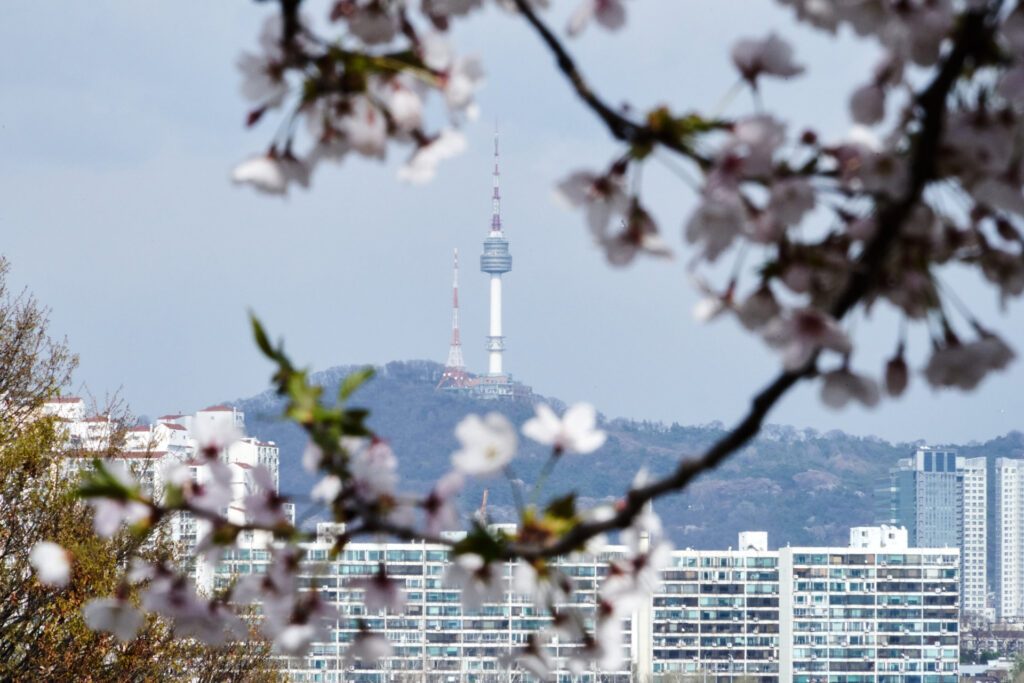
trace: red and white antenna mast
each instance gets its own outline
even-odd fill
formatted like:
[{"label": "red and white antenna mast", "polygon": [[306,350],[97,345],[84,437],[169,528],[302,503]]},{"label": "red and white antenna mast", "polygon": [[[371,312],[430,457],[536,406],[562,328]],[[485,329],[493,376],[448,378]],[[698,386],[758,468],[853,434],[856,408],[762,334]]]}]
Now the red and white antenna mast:
[{"label": "red and white antenna mast", "polygon": [[459,324],[458,271],[458,250],[457,247],[454,251],[452,302],[452,329],[450,345],[445,369],[437,388],[461,388],[467,386],[469,382],[469,377],[466,371],[462,349]]},{"label": "red and white antenna mast", "polygon": [[457,247],[454,251],[453,281],[452,333],[448,357],[446,365],[449,368],[464,369],[465,365],[462,351],[459,326],[458,269],[458,250]]}]

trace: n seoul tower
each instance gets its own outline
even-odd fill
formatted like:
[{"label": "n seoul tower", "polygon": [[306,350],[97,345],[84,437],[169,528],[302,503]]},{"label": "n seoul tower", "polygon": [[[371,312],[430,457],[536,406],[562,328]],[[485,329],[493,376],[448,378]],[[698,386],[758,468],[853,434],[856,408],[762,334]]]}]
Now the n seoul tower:
[{"label": "n seoul tower", "polygon": [[484,242],[480,262],[482,271],[490,276],[490,321],[487,347],[489,356],[488,367],[488,377],[499,377],[504,375],[503,364],[504,337],[502,333],[502,275],[510,271],[512,266],[512,260],[509,250],[509,243],[503,234],[500,212],[499,157],[498,134],[495,130],[494,143],[494,159],[491,226],[488,236]]}]

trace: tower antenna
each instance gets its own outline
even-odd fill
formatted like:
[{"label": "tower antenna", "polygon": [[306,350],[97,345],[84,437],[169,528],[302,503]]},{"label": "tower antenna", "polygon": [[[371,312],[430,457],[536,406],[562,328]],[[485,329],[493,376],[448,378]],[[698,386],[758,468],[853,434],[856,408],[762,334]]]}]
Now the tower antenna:
[{"label": "tower antenna", "polygon": [[469,378],[465,368],[461,342],[459,322],[459,278],[458,250],[456,247],[453,252],[452,320],[452,327],[450,345],[445,369],[439,382],[438,388],[461,388],[467,386]]}]

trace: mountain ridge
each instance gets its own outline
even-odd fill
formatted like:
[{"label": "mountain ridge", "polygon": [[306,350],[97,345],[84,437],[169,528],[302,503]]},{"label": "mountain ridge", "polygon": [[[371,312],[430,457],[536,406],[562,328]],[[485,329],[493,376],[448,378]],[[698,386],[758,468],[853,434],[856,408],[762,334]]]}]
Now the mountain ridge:
[{"label": "mountain ridge", "polygon": [[[698,478],[684,492],[659,499],[655,506],[672,538],[679,547],[722,548],[734,545],[737,531],[758,529],[768,531],[771,545],[846,545],[848,527],[874,523],[873,493],[878,481],[899,458],[909,456],[923,441],[892,443],[875,436],[854,436],[838,430],[826,431],[772,424],[717,469]],[[533,401],[488,401],[457,393],[434,390],[444,366],[433,361],[393,361],[377,367],[378,375],[355,394],[350,403],[371,409],[368,425],[391,443],[398,457],[402,490],[423,493],[450,467],[450,454],[458,446],[452,431],[467,413],[500,410],[518,427],[533,414],[533,402],[544,401],[561,411],[565,403],[555,398],[536,395]],[[575,489],[583,506],[618,498],[642,466],[655,476],[667,474],[686,454],[699,454],[726,431],[723,423],[688,425],[602,416],[599,421],[610,437],[596,454],[563,456],[539,498],[543,501]],[[297,426],[280,420],[283,402],[270,390],[228,402],[245,411],[250,433],[277,443],[281,450],[281,488],[285,494],[307,494],[315,479],[299,465],[306,439]],[[500,478],[469,482],[460,499],[460,508],[467,515],[479,505],[484,489],[489,489],[489,515],[498,522],[516,518],[511,483]],[[934,444],[958,449],[964,456],[1024,457],[1024,434],[1016,431],[980,443]],[[532,484],[548,454],[547,449],[521,438],[519,454],[512,464],[517,477]],[[340,365],[313,373],[311,380],[325,387],[325,396],[335,392],[343,376],[366,365]]]}]

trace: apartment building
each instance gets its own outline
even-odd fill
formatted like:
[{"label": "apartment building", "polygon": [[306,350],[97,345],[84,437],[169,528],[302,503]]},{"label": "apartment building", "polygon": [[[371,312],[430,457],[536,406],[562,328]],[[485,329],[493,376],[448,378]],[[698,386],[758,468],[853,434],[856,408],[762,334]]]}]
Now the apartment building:
[{"label": "apartment building", "polygon": [[[567,663],[576,645],[551,641],[548,645],[557,669],[553,680],[562,682],[691,681],[830,683],[952,683],[958,679],[960,557],[956,548],[926,549],[908,547],[906,531],[886,526],[852,529],[850,547],[768,549],[765,533],[741,533],[737,550],[675,550],[659,589],[623,623],[624,666],[619,670],[571,672]],[[320,542],[307,544],[300,582],[338,610],[339,616],[327,640],[314,644],[309,657],[287,660],[290,679],[312,683],[423,681],[427,683],[491,683],[536,680],[514,663],[513,654],[533,631],[549,625],[549,617],[512,589],[513,565],[504,566],[503,600],[470,612],[463,608],[458,591],[445,586],[442,578],[450,558],[446,546],[421,543],[352,543],[337,560],[329,560],[329,527],[324,525]],[[599,555],[566,557],[558,566],[574,583],[573,603],[593,625],[599,587],[610,562],[625,551],[612,545]],[[383,562],[389,576],[402,580],[409,600],[401,614],[369,613],[351,579],[375,574]],[[394,653],[370,668],[345,659],[346,646],[358,633],[360,622],[386,635],[394,646]],[[231,552],[217,570],[217,586],[226,586],[234,576],[264,571],[270,552],[244,549]]]}]

